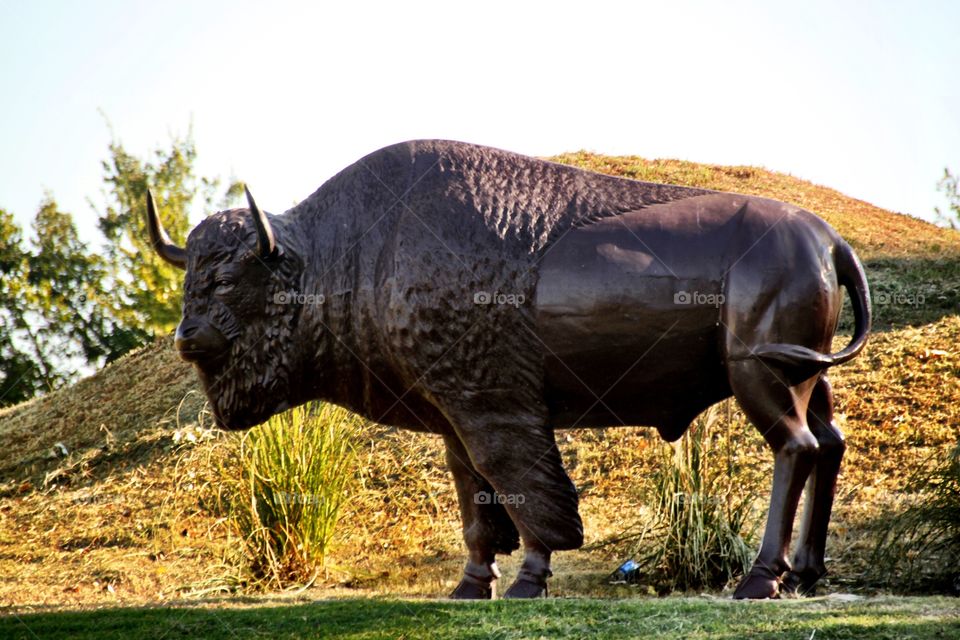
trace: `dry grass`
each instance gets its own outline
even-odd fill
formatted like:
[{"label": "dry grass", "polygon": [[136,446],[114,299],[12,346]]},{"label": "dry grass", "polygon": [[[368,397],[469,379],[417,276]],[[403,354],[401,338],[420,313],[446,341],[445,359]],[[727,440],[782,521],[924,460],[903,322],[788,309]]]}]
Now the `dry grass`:
[{"label": "dry grass", "polygon": [[759,167],[707,165],[686,161],[666,159],[649,160],[635,156],[605,156],[581,151],[549,158],[555,161],[595,171],[644,181],[668,183],[761,196],[791,203],[820,215],[847,239],[865,261],[881,258],[939,258],[946,254],[957,254],[960,250],[960,233],[936,227],[917,218],[888,211],[828,188],[789,175],[768,171]]},{"label": "dry grass", "polygon": [[[211,507],[212,487],[217,485],[218,456],[236,444],[236,435],[207,432],[193,372],[177,359],[167,338],[120,361],[72,387],[0,413],[0,604],[19,607],[133,603],[191,597],[233,587],[222,564],[230,535]],[[942,456],[957,442],[960,417],[960,329],[956,293],[960,286],[960,234],[887,212],[820,187],[760,169],[571,154],[560,160],[641,178],[753,193],[789,200],[822,214],[868,258],[868,276],[891,291],[916,286],[936,297],[919,306],[877,306],[878,329],[862,357],[832,372],[841,423],[850,443],[842,473],[831,538],[828,589],[866,588],[863,573],[874,546],[876,519],[911,497],[901,493],[910,472]],[[438,438],[373,425],[358,442],[359,475],[328,562],[330,575],[314,592],[443,596],[452,588],[463,561],[457,505]],[[648,479],[664,447],[651,429],[625,428],[602,431],[575,430],[558,434],[569,472],[580,489],[588,550],[559,554],[553,594],[625,595],[637,589],[606,586],[601,578],[620,563],[629,543],[604,544],[648,517]],[[771,460],[759,436],[751,429],[737,433],[738,464],[765,484]],[[502,563],[508,580],[517,567],[515,557]],[[67,447],[66,458],[53,453],[57,442]]]},{"label": "dry grass", "polygon": [[[86,463],[100,464],[110,457],[111,445],[124,447],[143,438],[146,431],[167,430],[179,422],[195,423],[205,400],[197,391],[197,383],[191,367],[173,357],[158,357],[161,352],[169,356],[173,340],[169,338],[131,353],[120,362],[107,366],[95,376],[81,380],[73,386],[16,406],[0,409],[0,478],[15,477],[43,481],[44,472],[77,461],[98,447],[105,453]],[[66,461],[56,461],[63,453],[54,446],[59,442],[67,451]]]}]

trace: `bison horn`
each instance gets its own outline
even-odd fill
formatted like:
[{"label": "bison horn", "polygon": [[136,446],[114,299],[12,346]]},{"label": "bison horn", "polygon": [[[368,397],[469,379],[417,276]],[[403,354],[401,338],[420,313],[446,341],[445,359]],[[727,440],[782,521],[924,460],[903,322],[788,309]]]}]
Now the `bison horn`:
[{"label": "bison horn", "polygon": [[265,259],[275,257],[276,253],[276,243],[274,234],[270,223],[268,219],[261,209],[256,204],[248,188],[245,185],[245,191],[249,209],[256,225],[257,233],[257,251],[260,258]]},{"label": "bison horn", "polygon": [[175,245],[163,227],[158,215],[152,191],[148,189],[147,196],[147,225],[152,246],[162,259],[181,269],[186,269],[187,257],[185,249]]}]

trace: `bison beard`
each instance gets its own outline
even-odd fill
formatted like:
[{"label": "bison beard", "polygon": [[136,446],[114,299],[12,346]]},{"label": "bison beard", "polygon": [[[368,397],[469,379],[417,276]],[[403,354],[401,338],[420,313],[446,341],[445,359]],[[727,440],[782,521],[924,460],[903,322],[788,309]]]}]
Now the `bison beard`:
[{"label": "bison beard", "polygon": [[278,349],[292,333],[292,314],[277,315],[279,329],[266,330],[262,327],[251,326],[242,329],[237,339],[232,342],[227,356],[221,361],[208,365],[197,365],[198,373],[204,393],[209,399],[218,426],[232,430],[243,430],[265,421],[271,416],[294,405],[289,399],[292,395],[290,366],[284,356],[277,357]]},{"label": "bison beard", "polygon": [[[832,418],[832,396],[824,371],[855,356],[865,344],[870,322],[867,284],[851,248],[821,219],[796,207],[758,198],[613,178],[488,148],[446,141],[414,141],[382,149],[351,165],[283,216],[263,215],[248,193],[248,208],[213,214],[192,232],[185,251],[169,242],[149,201],[150,237],[163,258],[187,269],[183,322],[211,328],[230,342],[227,350],[195,361],[221,427],[248,428],[286,407],[317,398],[340,404],[376,421],[443,435],[459,498],[469,559],[454,598],[490,598],[496,596],[496,554],[514,551],[519,534],[526,550],[523,565],[507,597],[544,595],[553,551],[580,547],[583,537],[576,490],[564,470],[554,437],[555,428],[639,424],[657,426],[664,437],[678,438],[697,412],[733,394],[777,455],[768,527],[755,567],[739,586],[736,597],[776,596],[780,581],[790,590],[809,591],[823,573],[826,532],[844,441]],[[850,347],[828,354],[842,301],[840,286],[848,288],[857,326]],[[794,565],[786,559],[797,501],[810,473],[815,473]],[[280,291],[318,294],[327,302],[317,305],[282,304],[275,297]],[[689,304],[690,290],[707,294],[717,305]],[[235,285],[215,285],[224,269],[240,274]]]}]

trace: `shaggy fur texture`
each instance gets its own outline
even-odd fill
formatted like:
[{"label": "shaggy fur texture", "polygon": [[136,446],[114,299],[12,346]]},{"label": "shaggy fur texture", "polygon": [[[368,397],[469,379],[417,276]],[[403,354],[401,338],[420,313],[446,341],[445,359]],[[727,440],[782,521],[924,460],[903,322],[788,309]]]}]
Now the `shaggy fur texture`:
[{"label": "shaggy fur texture", "polygon": [[[330,331],[336,338],[334,365],[362,390],[341,389],[351,406],[377,418],[378,399],[372,397],[384,383],[400,394],[413,388],[434,406],[446,404],[441,398],[493,392],[504,395],[503,411],[542,411],[542,346],[531,332],[538,263],[556,239],[575,226],[651,205],[703,194],[702,190],[621,180],[485,147],[445,141],[415,141],[388,147],[367,156],[331,179],[310,197],[284,215],[291,221],[279,241],[286,244],[293,229],[304,246],[306,270],[300,283],[306,291],[324,291],[328,305],[321,317],[303,318],[313,340]],[[512,299],[516,304],[481,304],[484,295]]]}]

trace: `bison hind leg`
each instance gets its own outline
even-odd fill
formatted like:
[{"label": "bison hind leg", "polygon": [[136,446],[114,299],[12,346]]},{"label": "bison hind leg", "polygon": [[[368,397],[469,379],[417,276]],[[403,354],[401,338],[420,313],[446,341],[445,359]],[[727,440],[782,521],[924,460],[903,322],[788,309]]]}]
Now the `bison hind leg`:
[{"label": "bison hind leg", "polygon": [[730,363],[730,379],[736,397],[744,412],[770,446],[775,454],[774,473],[767,522],[760,550],[751,570],[737,587],[734,597],[752,599],[776,597],[779,592],[781,576],[792,569],[787,557],[796,510],[804,487],[819,455],[819,443],[807,424],[807,406],[816,379],[792,386],[784,374],[756,360],[739,360]]},{"label": "bison hind leg", "polygon": [[801,595],[814,595],[816,583],[827,573],[825,565],[825,551],[829,521],[832,511],[837,480],[846,446],[844,437],[834,420],[832,391],[826,376],[820,376],[810,398],[807,414],[808,425],[818,442],[819,450],[816,466],[808,481],[799,537],[792,568],[783,579],[782,590]]}]

